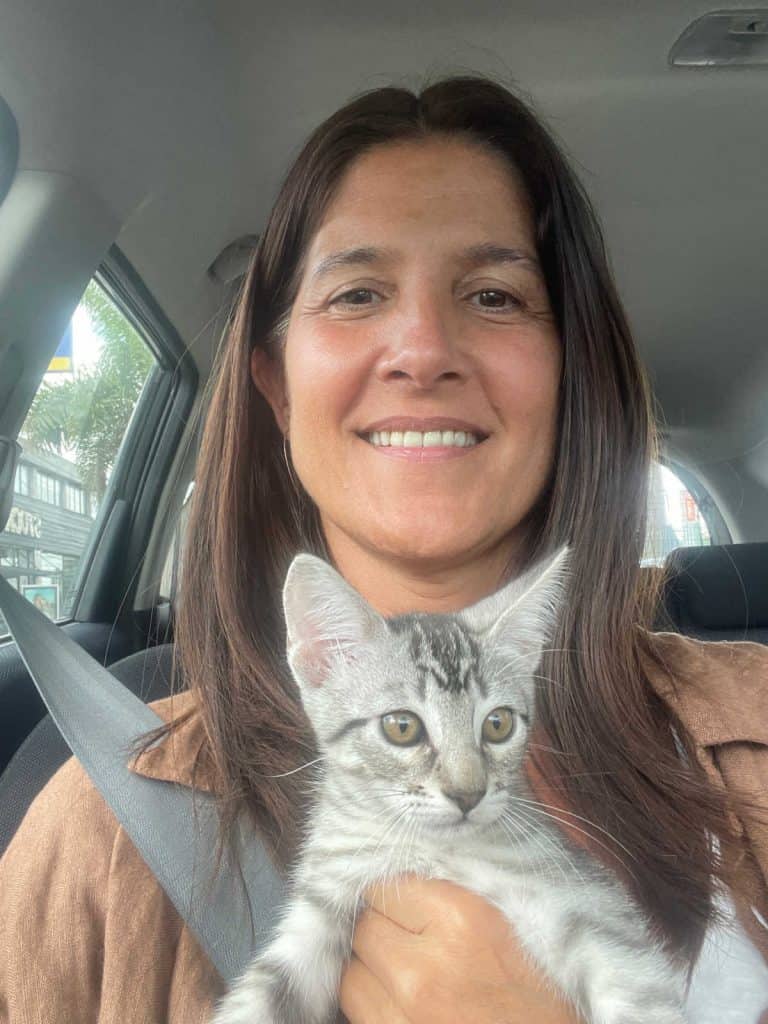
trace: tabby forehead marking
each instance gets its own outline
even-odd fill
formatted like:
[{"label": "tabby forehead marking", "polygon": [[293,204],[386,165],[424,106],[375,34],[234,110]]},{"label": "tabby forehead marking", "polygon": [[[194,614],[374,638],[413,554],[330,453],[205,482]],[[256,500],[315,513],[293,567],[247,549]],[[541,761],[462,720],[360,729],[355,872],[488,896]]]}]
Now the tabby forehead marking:
[{"label": "tabby forehead marking", "polygon": [[388,626],[396,635],[407,634],[409,653],[417,674],[420,695],[423,699],[428,678],[433,678],[440,688],[451,694],[466,693],[473,680],[484,696],[486,691],[480,668],[480,648],[474,637],[460,622],[437,614],[421,613],[413,613],[388,620]]}]

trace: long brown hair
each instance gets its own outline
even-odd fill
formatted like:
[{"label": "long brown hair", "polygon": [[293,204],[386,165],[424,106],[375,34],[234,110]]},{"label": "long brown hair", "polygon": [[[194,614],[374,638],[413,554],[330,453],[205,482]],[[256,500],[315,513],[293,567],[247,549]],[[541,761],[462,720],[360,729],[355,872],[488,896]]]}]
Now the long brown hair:
[{"label": "long brown hair", "polygon": [[[479,75],[438,80],[417,95],[403,88],[382,88],[362,94],[316,128],[290,169],[255,254],[215,367],[215,380],[198,461],[183,567],[176,640],[182,674],[197,694],[218,784],[224,830],[245,807],[283,864],[291,858],[306,805],[303,773],[291,770],[313,759],[313,738],[285,662],[280,590],[293,554],[304,549],[328,557],[316,509],[289,468],[281,432],[249,373],[251,350],[262,345],[276,360],[310,241],[346,169],[372,146],[436,136],[457,137],[490,148],[522,176],[533,211],[537,245],[563,347],[558,443],[550,486],[531,517],[526,565],[569,541],[573,584],[555,642],[540,671],[554,683],[543,689],[538,715],[551,743],[550,779],[561,789],[567,806],[630,849],[637,893],[673,950],[691,959],[712,916],[712,878],[739,885],[729,866],[739,842],[725,805],[695,761],[695,745],[684,727],[656,697],[645,672],[654,651],[643,628],[651,625],[658,595],[639,570],[645,532],[647,489],[655,439],[648,386],[607,263],[601,230],[587,196],[555,141],[532,111],[505,87]],[[688,764],[679,758],[670,726],[674,726],[688,755]],[[707,834],[722,843],[716,859]]]}]

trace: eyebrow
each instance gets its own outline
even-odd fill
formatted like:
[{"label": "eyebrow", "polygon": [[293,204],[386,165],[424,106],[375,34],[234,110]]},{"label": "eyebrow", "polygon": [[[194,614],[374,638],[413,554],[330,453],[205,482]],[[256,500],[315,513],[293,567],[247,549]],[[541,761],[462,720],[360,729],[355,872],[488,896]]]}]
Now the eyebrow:
[{"label": "eyebrow", "polygon": [[[538,260],[523,250],[500,245],[495,243],[482,243],[463,250],[458,254],[458,261],[466,271],[490,265],[521,263],[539,275],[543,274]],[[357,247],[330,254],[319,262],[312,273],[312,280],[316,281],[339,268],[357,265],[370,265],[378,263],[392,263],[397,257],[395,250],[372,247]]]}]

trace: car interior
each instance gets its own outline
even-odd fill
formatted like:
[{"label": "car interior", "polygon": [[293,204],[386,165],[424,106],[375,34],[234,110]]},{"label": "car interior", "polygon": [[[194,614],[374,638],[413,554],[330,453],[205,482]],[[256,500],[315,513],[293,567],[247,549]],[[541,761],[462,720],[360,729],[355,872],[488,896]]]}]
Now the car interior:
[{"label": "car interior", "polygon": [[[567,151],[600,215],[614,273],[654,389],[663,445],[654,473],[646,569],[666,564],[671,570],[659,624],[698,638],[768,643],[768,137],[768,11],[735,8],[701,27],[711,8],[695,0],[472,3],[317,3],[295,0],[272,9],[235,0],[173,4],[5,0],[0,11],[0,437],[21,444],[8,520],[0,535],[0,573],[145,702],[169,693],[180,557],[200,429],[219,346],[238,287],[285,172],[312,128],[354,94],[390,83],[416,89],[445,74],[488,73],[530,101]],[[33,798],[69,753],[0,617],[0,854]]]}]

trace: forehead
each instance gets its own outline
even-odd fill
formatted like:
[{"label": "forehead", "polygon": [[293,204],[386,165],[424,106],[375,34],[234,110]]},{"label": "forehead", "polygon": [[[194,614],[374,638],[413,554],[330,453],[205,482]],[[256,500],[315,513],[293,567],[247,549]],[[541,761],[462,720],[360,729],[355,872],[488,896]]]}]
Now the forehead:
[{"label": "forehead", "polygon": [[528,248],[532,257],[536,251],[529,203],[520,177],[502,156],[458,139],[435,139],[382,145],[359,156],[346,171],[308,248],[306,265],[309,272],[331,252],[348,246],[375,245],[403,258],[418,250],[443,254],[491,239]]},{"label": "forehead", "polygon": [[458,622],[441,616],[425,614],[411,614],[388,620],[389,631],[396,637],[402,638],[408,656],[414,668],[420,697],[424,699],[429,686],[435,685],[445,693],[456,696],[476,690],[483,694],[487,691],[483,677],[480,647],[475,637]]}]

